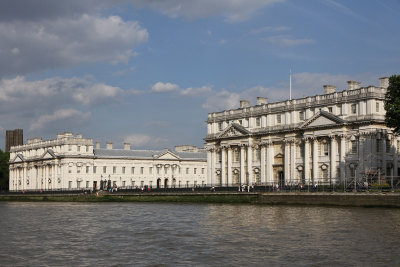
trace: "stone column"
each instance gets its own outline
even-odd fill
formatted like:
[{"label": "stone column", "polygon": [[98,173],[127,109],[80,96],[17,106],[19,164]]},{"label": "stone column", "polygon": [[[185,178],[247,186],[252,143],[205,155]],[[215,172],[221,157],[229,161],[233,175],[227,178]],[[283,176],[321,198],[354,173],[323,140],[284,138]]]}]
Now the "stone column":
[{"label": "stone column", "polygon": [[340,161],[339,159],[340,165],[340,178],[341,182],[343,182],[345,178],[345,162],[346,148],[345,150],[346,138],[344,134],[340,136]]},{"label": "stone column", "polygon": [[312,178],[313,184],[317,183],[319,181],[318,172],[318,157],[319,159],[318,150],[318,141],[316,137],[313,140],[312,148],[313,150],[312,158],[313,176]]},{"label": "stone column", "polygon": [[212,157],[212,153],[211,149],[207,149],[207,185],[212,185],[211,178],[211,172],[212,174],[211,167]]},{"label": "stone column", "polygon": [[252,160],[252,152],[253,154],[252,144],[249,142],[247,154],[247,168],[248,178],[247,182],[248,184],[252,184],[253,183],[253,179]]},{"label": "stone column", "polygon": [[273,143],[270,141],[268,141],[266,145],[267,145],[267,154],[266,173],[266,181],[268,185],[274,184],[273,183],[273,165],[274,161],[273,154]]},{"label": "stone column", "polygon": [[221,157],[221,186],[225,186],[226,184],[226,149],[225,147],[221,147],[222,154]]},{"label": "stone column", "polygon": [[211,151],[211,164],[210,177],[211,185],[215,185],[216,183],[215,174],[216,176],[216,150],[214,147]]},{"label": "stone column", "polygon": [[394,170],[393,171],[393,176],[398,176],[398,165],[397,146],[397,140],[394,136],[393,140],[393,144],[391,152],[392,152],[393,166]]},{"label": "stone column", "polygon": [[382,171],[385,172],[387,176],[391,174],[387,174],[386,172],[387,166],[387,158],[386,154],[387,156],[386,149],[386,136],[383,136],[382,139],[382,150],[381,148],[382,154]]},{"label": "stone column", "polygon": [[309,181],[311,181],[310,172],[309,158],[310,154],[309,149],[309,140],[306,136],[303,140],[304,140],[304,161],[303,159],[304,165],[304,175],[305,181],[308,185]]},{"label": "stone column", "polygon": [[300,182],[295,180],[296,178],[295,172],[296,170],[295,162],[296,158],[296,144],[295,140],[292,140],[291,143],[291,149],[290,156],[291,154],[290,169],[290,180],[291,184],[293,183],[297,183]]},{"label": "stone column", "polygon": [[336,136],[332,135],[330,136],[331,140],[331,149],[330,153],[331,159],[330,157],[331,162],[330,167],[330,181],[331,183],[335,183],[336,181],[336,150],[337,152],[336,145]]},{"label": "stone column", "polygon": [[245,162],[245,147],[246,146],[242,145],[240,147],[240,183],[241,185],[245,184],[246,177]]},{"label": "stone column", "polygon": [[364,162],[366,157],[365,152],[365,146],[366,140],[365,136],[361,135],[360,134],[358,141],[358,155],[359,161],[357,170],[360,172],[364,172],[365,170],[365,166]]},{"label": "stone column", "polygon": [[227,181],[227,185],[230,186],[232,185],[232,149],[229,145],[229,147],[227,147],[227,163],[228,171],[227,169],[228,174]]},{"label": "stone column", "polygon": [[290,144],[289,140],[285,139],[284,142],[284,178],[285,184],[288,184],[290,180]]},{"label": "stone column", "polygon": [[260,147],[261,151],[261,156],[260,160],[261,170],[260,174],[261,176],[261,183],[264,184],[265,184],[266,181],[265,168],[266,163],[265,158],[265,144],[260,144],[261,148]]}]

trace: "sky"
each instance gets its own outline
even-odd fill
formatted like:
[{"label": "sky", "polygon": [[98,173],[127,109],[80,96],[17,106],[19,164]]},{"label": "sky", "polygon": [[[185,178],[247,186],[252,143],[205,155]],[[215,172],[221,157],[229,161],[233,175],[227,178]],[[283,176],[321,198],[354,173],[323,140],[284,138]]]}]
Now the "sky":
[{"label": "sky", "polygon": [[172,148],[176,145],[195,145],[202,148],[207,131],[207,113],[238,108],[240,99],[250,100],[253,105],[258,96],[267,97],[272,102],[289,99],[289,72],[292,71],[292,97],[296,98],[323,93],[323,85],[329,84],[337,86],[338,92],[346,89],[348,80],[360,81],[362,86],[379,85],[378,78],[400,73],[399,0],[310,0],[306,1],[288,0],[125,0],[73,0],[65,1],[43,0],[0,0],[0,141],[0,150],[5,148],[5,130],[20,128],[24,129],[24,143],[28,138],[41,137],[46,140],[55,138],[57,133],[69,131],[100,142],[103,148],[106,141],[113,142],[115,148],[122,148],[125,141],[131,143],[133,149],[155,149]]}]

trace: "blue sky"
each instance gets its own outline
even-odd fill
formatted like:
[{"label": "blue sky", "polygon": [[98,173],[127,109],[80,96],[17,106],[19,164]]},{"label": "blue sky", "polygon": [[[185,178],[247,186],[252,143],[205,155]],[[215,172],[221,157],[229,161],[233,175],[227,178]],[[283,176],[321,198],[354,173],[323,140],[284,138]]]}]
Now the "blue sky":
[{"label": "blue sky", "polygon": [[348,80],[359,80],[362,86],[379,85],[378,78],[400,73],[400,38],[398,33],[400,6],[399,0],[370,1],[311,0],[307,1],[279,0],[180,0],[161,1],[128,0],[108,1],[104,0],[68,1],[36,0],[3,0],[0,4],[0,138],[5,141],[5,129],[24,128],[24,140],[37,136],[45,139],[54,138],[58,132],[72,131],[101,142],[111,141],[117,149],[124,142],[131,142],[133,148],[160,149],[182,144],[204,145],[207,113],[239,107],[239,99],[248,99],[254,104],[257,96],[268,97],[270,102],[289,98],[289,68],[293,74],[293,97],[321,94],[323,84],[333,84],[340,90],[346,89]]}]

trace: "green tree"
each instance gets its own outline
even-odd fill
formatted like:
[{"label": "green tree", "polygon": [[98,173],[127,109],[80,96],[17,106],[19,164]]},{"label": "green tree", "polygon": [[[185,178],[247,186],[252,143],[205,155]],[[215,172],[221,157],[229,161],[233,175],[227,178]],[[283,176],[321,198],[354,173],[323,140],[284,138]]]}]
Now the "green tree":
[{"label": "green tree", "polygon": [[9,168],[8,163],[10,156],[9,152],[3,152],[0,148],[0,190],[8,190],[9,184]]},{"label": "green tree", "polygon": [[394,75],[389,78],[389,84],[385,98],[385,104],[386,116],[385,121],[388,127],[394,128],[394,133],[396,134],[400,134],[400,75]]}]

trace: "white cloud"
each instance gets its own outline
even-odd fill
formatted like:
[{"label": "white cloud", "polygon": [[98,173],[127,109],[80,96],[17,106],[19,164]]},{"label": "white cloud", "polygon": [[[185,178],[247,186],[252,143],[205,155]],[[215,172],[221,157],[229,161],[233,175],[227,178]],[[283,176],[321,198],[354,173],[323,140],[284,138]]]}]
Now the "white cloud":
[{"label": "white cloud", "polygon": [[249,32],[252,34],[257,34],[269,32],[278,32],[287,31],[291,30],[291,28],[286,26],[265,26],[265,27],[254,29]]},{"label": "white cloud", "polygon": [[81,124],[88,120],[91,116],[90,112],[85,113],[74,109],[59,109],[61,110],[57,110],[52,114],[48,114],[40,116],[37,120],[31,123],[30,126],[29,130],[32,131],[40,130],[46,126],[46,125],[53,124],[54,122],[66,124],[66,121],[73,121],[74,124]]},{"label": "white cloud", "polygon": [[185,89],[181,90],[181,95],[186,96],[206,96],[212,92],[212,87],[210,86],[201,86],[203,87],[196,88],[192,88],[192,87]]},{"label": "white cloud", "polygon": [[155,137],[149,136],[151,135],[139,134],[132,134],[124,137],[124,142],[125,142],[129,143],[135,147],[152,147],[152,148],[161,146],[162,145],[166,145],[168,142],[168,140],[164,138]]},{"label": "white cloud", "polygon": [[177,84],[158,82],[152,86],[151,91],[151,92],[158,93],[162,93],[171,92],[179,90],[179,86]]},{"label": "white cloud", "polygon": [[133,48],[147,41],[149,32],[134,21],[125,21],[119,16],[100,17],[95,15],[82,14],[77,17],[58,18],[53,20],[40,20],[31,22],[19,21],[0,21],[0,40],[2,40],[2,51],[0,51],[0,76],[20,74],[56,67],[64,67],[84,63],[104,62],[117,63],[127,63],[134,54]]},{"label": "white cloud", "polygon": [[154,0],[150,1],[144,0],[129,0],[133,3],[145,7],[149,7],[166,15],[172,18],[183,17],[190,19],[196,19],[219,15],[224,17],[227,22],[238,22],[247,20],[255,14],[259,10],[267,6],[277,3],[284,2],[284,0],[217,0],[219,1],[211,0],[171,0],[167,1],[161,0]]},{"label": "white cloud", "polygon": [[316,42],[312,39],[306,39],[308,38],[302,39],[296,39],[292,37],[289,35],[279,35],[275,36],[272,36],[264,38],[265,41],[269,43],[274,44],[285,46],[293,46],[305,44],[310,44]]}]

